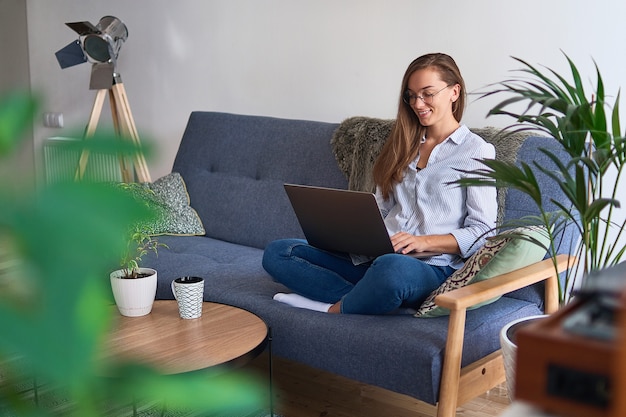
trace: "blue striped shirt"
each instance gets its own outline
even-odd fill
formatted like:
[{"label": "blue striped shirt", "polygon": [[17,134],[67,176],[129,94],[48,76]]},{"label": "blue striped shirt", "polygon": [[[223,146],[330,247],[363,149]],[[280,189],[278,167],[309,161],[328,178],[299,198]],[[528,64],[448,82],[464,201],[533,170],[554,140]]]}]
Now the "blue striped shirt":
[{"label": "blue striped shirt", "polygon": [[495,150],[493,146],[471,132],[465,125],[461,125],[451,136],[433,148],[425,168],[418,171],[416,167],[420,157],[410,163],[401,182],[394,185],[388,200],[384,200],[378,188],[376,192],[376,198],[390,236],[402,231],[415,235],[436,235],[453,234],[460,248],[460,256],[456,254],[445,254],[423,259],[427,263],[439,266],[450,266],[458,270],[466,259],[485,243],[485,238],[494,232],[484,235],[495,227],[497,212],[496,187],[463,187],[449,183],[468,175],[457,170],[472,170],[485,167],[475,159],[487,158],[491,159],[495,158]]}]

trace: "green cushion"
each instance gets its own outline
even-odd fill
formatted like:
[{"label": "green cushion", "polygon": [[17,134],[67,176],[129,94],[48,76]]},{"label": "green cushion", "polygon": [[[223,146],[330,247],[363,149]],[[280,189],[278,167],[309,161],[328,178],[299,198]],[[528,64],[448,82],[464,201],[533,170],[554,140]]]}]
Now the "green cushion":
[{"label": "green cushion", "polygon": [[[436,317],[450,314],[449,310],[435,304],[434,300],[437,295],[477,282],[489,279],[494,277],[532,264],[541,261],[545,257],[549,243],[548,233],[544,227],[538,226],[515,228],[502,233],[498,236],[490,239],[475,253],[465,262],[464,266],[451,275],[444,283],[430,294],[417,311],[414,317]],[[473,309],[496,301],[499,297],[471,307]],[[507,237],[511,235],[516,237]]]},{"label": "green cushion", "polygon": [[202,223],[196,211],[189,206],[190,201],[183,178],[179,173],[173,172],[151,183],[142,183],[140,187],[130,189],[135,196],[146,200],[155,207],[158,214],[155,219],[140,224],[140,228],[152,236],[163,235],[204,235],[205,231]]}]

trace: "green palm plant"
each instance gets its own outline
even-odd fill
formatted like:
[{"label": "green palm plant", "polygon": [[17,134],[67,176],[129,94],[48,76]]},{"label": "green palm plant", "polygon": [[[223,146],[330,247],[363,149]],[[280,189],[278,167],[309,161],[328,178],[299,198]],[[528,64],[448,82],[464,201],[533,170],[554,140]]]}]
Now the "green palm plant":
[{"label": "green palm plant", "polygon": [[[514,188],[528,195],[540,209],[540,216],[525,220],[545,225],[550,238],[552,254],[555,254],[554,236],[569,224],[575,224],[581,242],[574,252],[578,261],[577,267],[569,269],[559,288],[559,298],[562,305],[569,300],[569,290],[577,285],[576,278],[618,263],[626,250],[626,245],[619,242],[623,236],[626,220],[615,220],[615,212],[621,206],[618,197],[618,186],[626,157],[624,141],[620,126],[619,103],[619,92],[612,106],[607,100],[600,70],[595,64],[597,81],[592,95],[585,91],[579,71],[573,61],[566,55],[572,81],[548,68],[541,70],[518,58],[512,58],[523,65],[521,75],[493,85],[494,89],[480,94],[482,98],[503,94],[506,98],[490,110],[488,115],[504,115],[514,118],[515,122],[502,132],[532,131],[555,138],[572,159],[568,162],[561,161],[558,156],[546,149],[540,150],[555,163],[556,169],[549,169],[537,163],[519,165],[493,160],[483,160],[484,168],[474,173],[477,177],[460,180],[459,184]],[[548,176],[564,193],[569,204],[561,204],[544,195],[535,175],[536,169]],[[559,208],[549,213],[544,204],[546,198]],[[614,232],[614,241],[609,237]],[[611,173],[615,171],[615,182]]]}]

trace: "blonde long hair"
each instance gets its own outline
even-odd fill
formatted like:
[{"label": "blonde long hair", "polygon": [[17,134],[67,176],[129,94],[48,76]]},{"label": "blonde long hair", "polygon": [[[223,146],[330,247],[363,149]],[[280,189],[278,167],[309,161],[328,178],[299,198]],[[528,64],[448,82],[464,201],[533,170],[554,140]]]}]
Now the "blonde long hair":
[{"label": "blonde long hair", "polygon": [[373,170],[374,181],[381,189],[384,199],[388,198],[394,184],[400,182],[409,163],[416,158],[419,149],[420,139],[424,136],[426,129],[420,122],[410,105],[403,101],[402,96],[407,89],[410,76],[416,71],[428,68],[438,71],[440,77],[448,86],[457,84],[461,87],[458,100],[453,103],[453,114],[458,123],[461,120],[465,106],[465,83],[455,62],[450,56],[442,53],[434,53],[421,56],[414,60],[408,67],[402,80],[397,117],[394,126],[375,163]]}]

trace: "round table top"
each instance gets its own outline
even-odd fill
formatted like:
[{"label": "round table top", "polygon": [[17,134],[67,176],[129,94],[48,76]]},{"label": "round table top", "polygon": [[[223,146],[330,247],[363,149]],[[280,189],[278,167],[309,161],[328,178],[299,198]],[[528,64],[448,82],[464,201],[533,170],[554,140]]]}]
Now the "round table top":
[{"label": "round table top", "polygon": [[255,357],[263,351],[268,339],[268,329],[266,324],[257,316],[243,309],[218,303],[204,302],[202,316],[196,319],[182,319],[179,314],[177,302],[173,300],[156,300],[150,314],[139,317],[128,317],[117,315],[105,348],[105,360],[130,360],[151,366],[163,374],[175,374],[200,370],[222,365],[243,363]]}]

